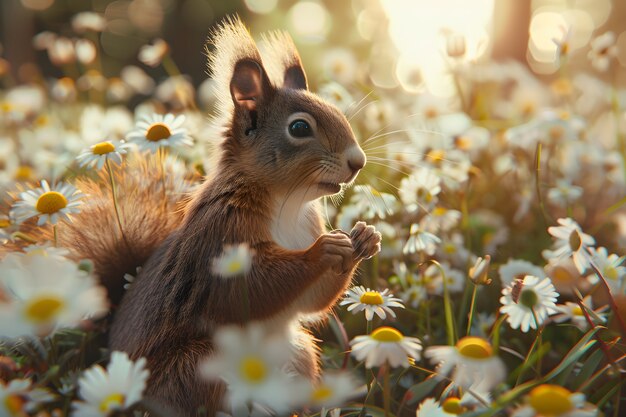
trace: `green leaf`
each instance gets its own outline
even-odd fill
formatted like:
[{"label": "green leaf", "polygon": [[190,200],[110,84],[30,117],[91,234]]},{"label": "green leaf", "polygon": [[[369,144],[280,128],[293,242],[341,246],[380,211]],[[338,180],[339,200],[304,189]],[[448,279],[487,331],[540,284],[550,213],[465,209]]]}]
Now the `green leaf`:
[{"label": "green leaf", "polygon": [[435,376],[431,376],[425,380],[410,387],[405,393],[405,397],[408,397],[407,404],[414,404],[419,401],[426,397],[430,393],[431,393],[436,386],[441,380],[436,378]]},{"label": "green leaf", "polygon": [[562,372],[572,364],[579,360],[586,352],[596,344],[597,340],[591,340],[594,336],[598,328],[593,328],[588,331],[579,341],[577,344],[572,347],[561,362],[551,371],[545,376],[545,380],[550,380],[554,378]]},{"label": "green leaf", "polygon": [[603,350],[597,350],[590,355],[584,362],[582,367],[578,375],[574,379],[572,384],[572,388],[577,390],[587,381],[588,381],[597,370],[602,360],[605,356]]}]

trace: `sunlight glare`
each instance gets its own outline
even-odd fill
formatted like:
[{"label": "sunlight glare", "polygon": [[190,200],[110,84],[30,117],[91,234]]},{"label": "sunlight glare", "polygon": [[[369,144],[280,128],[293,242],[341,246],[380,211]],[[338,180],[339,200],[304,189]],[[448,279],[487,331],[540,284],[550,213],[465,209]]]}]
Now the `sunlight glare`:
[{"label": "sunlight glare", "polygon": [[445,72],[445,40],[443,33],[447,31],[465,36],[467,45],[465,59],[474,60],[484,55],[489,49],[489,34],[492,24],[494,0],[478,0],[470,2],[463,0],[441,0],[435,3],[425,0],[382,0],[383,7],[389,19],[389,35],[400,52],[399,62],[401,63],[396,72],[403,87],[406,82],[402,77],[410,73],[410,91],[414,91],[415,71],[410,67],[419,67],[426,87],[434,94],[447,96],[453,93],[451,87],[441,81],[442,72]]}]

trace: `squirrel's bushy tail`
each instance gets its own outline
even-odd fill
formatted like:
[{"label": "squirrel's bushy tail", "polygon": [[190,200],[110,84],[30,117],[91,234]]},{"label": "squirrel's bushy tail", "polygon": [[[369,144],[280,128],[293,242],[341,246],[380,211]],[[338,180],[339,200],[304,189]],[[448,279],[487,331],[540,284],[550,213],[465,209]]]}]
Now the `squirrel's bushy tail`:
[{"label": "squirrel's bushy tail", "polygon": [[163,241],[181,222],[185,197],[190,188],[191,182],[184,177],[184,171],[177,167],[174,160],[165,160],[162,166],[157,157],[145,157],[137,156],[128,160],[123,168],[114,169],[113,174],[116,190],[118,211],[120,215],[121,231],[116,215],[110,180],[107,171],[102,171],[97,179],[78,179],[74,185],[85,194],[80,213],[72,216],[72,222],[62,224],[58,229],[58,245],[70,250],[70,257],[76,261],[87,259],[93,261],[94,271],[108,291],[111,303],[117,306],[124,292],[125,274],[136,275],[137,268],[144,264],[151,255]]}]

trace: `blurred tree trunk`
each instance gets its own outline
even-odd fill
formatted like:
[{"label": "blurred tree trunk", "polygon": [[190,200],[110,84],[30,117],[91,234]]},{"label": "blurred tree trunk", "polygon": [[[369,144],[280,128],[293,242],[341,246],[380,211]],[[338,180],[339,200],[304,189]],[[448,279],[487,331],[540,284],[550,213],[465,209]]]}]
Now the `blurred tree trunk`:
[{"label": "blurred tree trunk", "polygon": [[2,43],[4,51],[3,55],[11,64],[13,76],[19,79],[19,70],[22,65],[26,63],[35,61],[35,53],[32,46],[32,39],[34,35],[34,28],[33,13],[24,7],[19,0],[0,0],[0,43]]},{"label": "blurred tree trunk", "polygon": [[529,37],[529,28],[531,16],[531,0],[496,0],[494,3],[494,23],[493,38],[494,44],[492,54],[493,58],[500,61],[510,59],[514,59],[526,64],[526,54]]}]

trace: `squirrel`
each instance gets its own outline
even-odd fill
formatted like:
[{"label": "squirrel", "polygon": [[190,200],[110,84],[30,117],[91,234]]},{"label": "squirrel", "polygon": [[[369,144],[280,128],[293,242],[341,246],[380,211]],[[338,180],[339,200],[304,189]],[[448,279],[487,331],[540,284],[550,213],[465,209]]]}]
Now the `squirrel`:
[{"label": "squirrel", "polygon": [[[173,415],[195,416],[200,408],[210,416],[223,408],[224,384],[202,380],[197,374],[197,362],[211,355],[213,334],[220,325],[244,325],[251,320],[265,324],[268,332],[290,328],[294,353],[291,370],[314,381],[319,375],[319,355],[314,338],[299,322],[308,317],[317,317],[328,311],[346,290],[360,262],[380,252],[381,236],[372,226],[359,221],[349,233],[325,231],[319,199],[340,192],[343,185],[352,183],[367,161],[343,112],[308,91],[307,79],[293,41],[285,32],[273,32],[265,37],[265,61],[246,27],[238,17],[227,18],[211,33],[215,51],[209,54],[209,69],[215,81],[218,104],[217,124],[222,126],[219,161],[213,173],[192,194],[181,211],[171,199],[164,205],[157,184],[141,184],[141,180],[120,183],[119,198],[127,239],[111,241],[117,230],[111,216],[112,204],[104,189],[89,182],[80,183],[92,197],[71,224],[65,225],[59,243],[71,250],[75,259],[91,258],[96,272],[109,290],[114,305],[121,298],[110,329],[109,348],[126,352],[134,359],[146,356],[151,373],[145,394],[149,401]],[[246,243],[255,254],[245,280],[249,305],[244,306],[239,278],[223,278],[213,271],[212,263],[230,245]],[[142,263],[143,267],[129,289],[122,295],[120,277]]]}]

